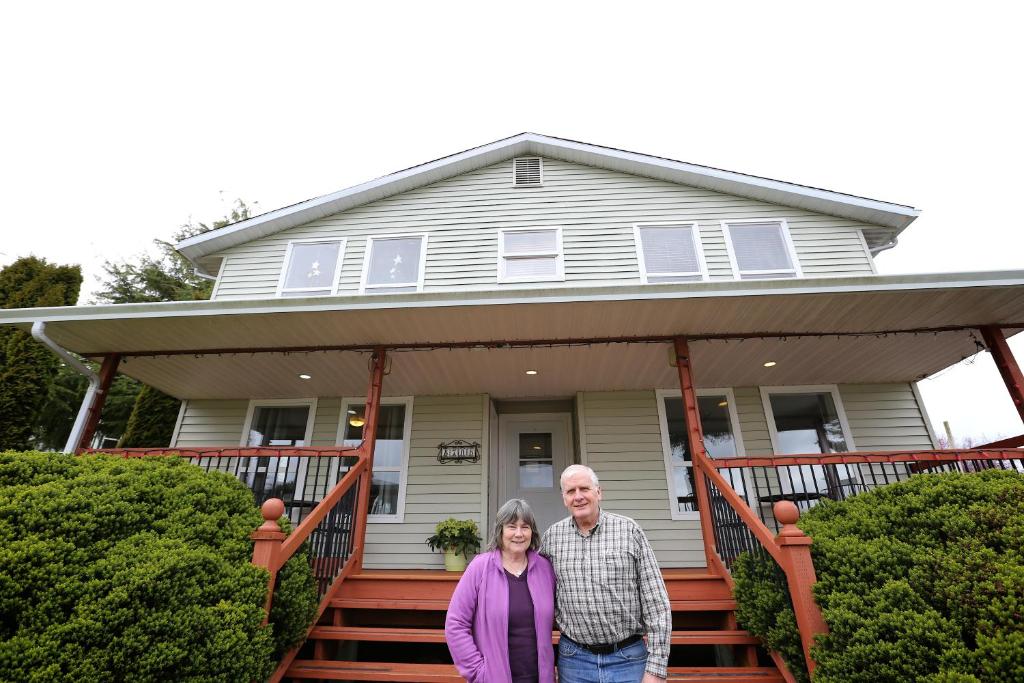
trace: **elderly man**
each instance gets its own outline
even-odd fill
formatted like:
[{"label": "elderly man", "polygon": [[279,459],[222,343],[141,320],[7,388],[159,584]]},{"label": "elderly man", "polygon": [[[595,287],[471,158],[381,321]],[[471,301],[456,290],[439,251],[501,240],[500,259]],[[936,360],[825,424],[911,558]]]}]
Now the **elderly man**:
[{"label": "elderly man", "polygon": [[666,681],[671,629],[671,608],[657,560],[644,533],[634,520],[601,510],[602,491],[596,474],[588,466],[572,465],[563,472],[560,479],[563,501],[571,516],[552,525],[544,534],[542,552],[551,558],[556,576],[556,621],[561,632],[558,666],[559,683],[592,683],[598,681],[660,683]]}]

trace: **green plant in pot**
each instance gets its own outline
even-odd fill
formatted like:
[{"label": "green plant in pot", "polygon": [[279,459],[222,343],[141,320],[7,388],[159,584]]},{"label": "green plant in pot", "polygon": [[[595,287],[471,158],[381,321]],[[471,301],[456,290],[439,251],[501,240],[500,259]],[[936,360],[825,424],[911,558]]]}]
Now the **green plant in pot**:
[{"label": "green plant in pot", "polygon": [[470,554],[480,552],[481,540],[477,523],[471,520],[459,520],[450,518],[438,523],[435,528],[435,534],[429,537],[426,542],[433,551],[443,551],[445,555],[445,570],[450,571],[464,571]]}]

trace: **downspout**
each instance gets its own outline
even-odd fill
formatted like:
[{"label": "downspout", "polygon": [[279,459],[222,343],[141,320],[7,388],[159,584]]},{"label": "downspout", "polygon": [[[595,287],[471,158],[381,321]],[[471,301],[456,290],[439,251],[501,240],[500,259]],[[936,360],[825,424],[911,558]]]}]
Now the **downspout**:
[{"label": "downspout", "polygon": [[87,423],[90,409],[94,402],[100,385],[100,378],[96,373],[65,349],[45,335],[45,321],[35,321],[30,332],[35,339],[46,346],[71,367],[88,379],[89,384],[67,442],[64,449],[64,453],[71,453],[76,450]]}]

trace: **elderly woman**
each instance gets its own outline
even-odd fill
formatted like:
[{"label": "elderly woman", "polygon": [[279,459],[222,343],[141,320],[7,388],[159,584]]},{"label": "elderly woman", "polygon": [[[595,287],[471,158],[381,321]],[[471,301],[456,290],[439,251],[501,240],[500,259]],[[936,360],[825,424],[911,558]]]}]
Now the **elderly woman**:
[{"label": "elderly woman", "polygon": [[447,613],[445,633],[448,646],[459,673],[471,683],[554,683],[552,633],[554,614],[554,573],[549,561],[537,553],[540,543],[540,534],[530,507],[524,500],[514,499],[504,504],[498,512],[486,552],[477,556],[470,564],[456,587]]}]

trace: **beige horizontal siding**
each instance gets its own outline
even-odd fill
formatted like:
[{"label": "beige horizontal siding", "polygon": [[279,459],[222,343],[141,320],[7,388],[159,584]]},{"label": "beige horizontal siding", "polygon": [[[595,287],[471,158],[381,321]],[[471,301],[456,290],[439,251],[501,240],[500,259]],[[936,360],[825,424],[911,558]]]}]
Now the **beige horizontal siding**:
[{"label": "beige horizontal siding", "polygon": [[604,509],[631,517],[641,525],[650,541],[662,567],[693,567],[706,566],[699,520],[672,520],[669,504],[668,488],[655,391],[635,392],[587,392],[582,395],[583,406],[581,427],[587,444],[587,461],[601,479]]},{"label": "beige horizontal siding", "polygon": [[486,422],[481,396],[427,396],[414,398],[404,524],[374,523],[368,525],[366,554],[363,565],[370,568],[443,568],[443,556],[429,550],[424,540],[433,533],[436,523],[449,517],[474,520],[481,525],[481,480],[484,475],[484,464],[440,464],[437,460],[437,443],[459,439],[483,444]]},{"label": "beige horizontal siding", "polygon": [[214,446],[237,447],[240,443],[249,400],[187,400],[175,443],[170,445],[182,447]]},{"label": "beige horizontal siding", "polygon": [[927,450],[934,448],[924,415],[911,386],[907,384],[873,384],[869,385],[840,385],[839,389],[855,444],[859,451],[879,451],[912,449]]},{"label": "beige horizontal siding", "polygon": [[275,296],[288,241],[309,238],[347,238],[338,293],[357,294],[361,275],[367,234],[428,233],[425,290],[446,291],[457,289],[498,289],[525,286],[497,284],[498,232],[500,228],[563,227],[566,285],[638,284],[639,273],[632,227],[637,222],[683,221],[698,222],[711,279],[733,278],[719,221],[754,218],[786,218],[805,275],[871,274],[871,262],[859,234],[870,225],[647,178],[545,158],[543,187],[514,188],[509,185],[509,161],[359,207],[224,251],[225,261],[213,295],[219,299]]}]

